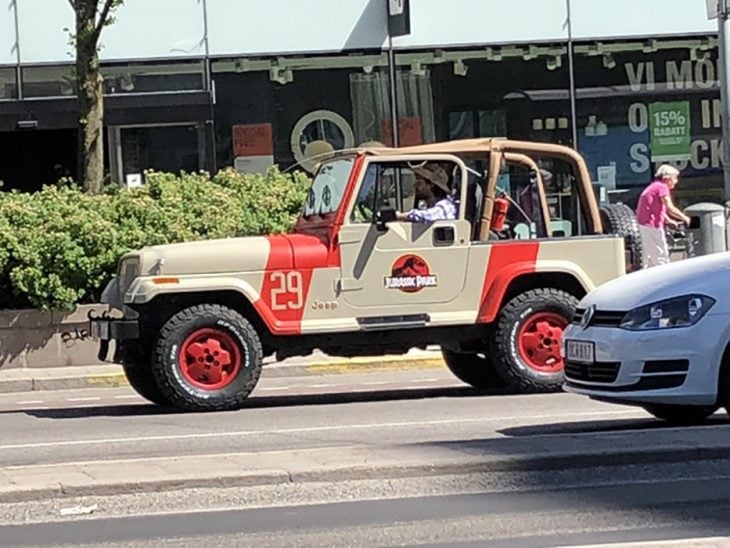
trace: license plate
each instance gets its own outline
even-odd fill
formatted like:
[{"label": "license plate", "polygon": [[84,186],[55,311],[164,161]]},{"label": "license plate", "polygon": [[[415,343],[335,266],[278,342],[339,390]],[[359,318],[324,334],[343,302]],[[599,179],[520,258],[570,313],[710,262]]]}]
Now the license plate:
[{"label": "license plate", "polygon": [[594,343],[585,341],[567,340],[566,343],[566,359],[569,361],[585,363],[593,363],[595,360],[595,356]]},{"label": "license plate", "polygon": [[109,321],[93,321],[90,326],[90,331],[91,337],[95,339],[108,340],[109,338]]}]

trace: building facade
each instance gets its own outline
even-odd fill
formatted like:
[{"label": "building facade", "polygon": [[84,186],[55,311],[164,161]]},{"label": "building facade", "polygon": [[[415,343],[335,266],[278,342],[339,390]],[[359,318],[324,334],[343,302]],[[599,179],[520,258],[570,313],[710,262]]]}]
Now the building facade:
[{"label": "building facade", "polygon": [[[722,199],[720,99],[716,23],[707,18],[706,0],[525,0],[516,3],[491,0],[411,0],[411,34],[394,38],[398,137],[401,145],[469,137],[503,137],[574,144],[584,154],[595,181],[629,203],[648,181],[657,162],[671,161],[683,170],[683,183],[676,193],[680,203]],[[125,0],[113,25],[103,31],[101,53],[106,95],[106,154],[110,176],[123,184],[138,182],[146,169],[173,171],[234,167],[242,171],[263,171],[269,166],[312,168],[315,154],[374,141],[391,144],[394,125],[391,114],[386,0],[268,0]],[[68,29],[73,27],[73,12],[66,1],[13,0],[0,16],[0,173],[5,188],[35,189],[65,174],[74,176],[76,160],[76,111],[72,52]],[[555,195],[564,191],[557,176]]]}]

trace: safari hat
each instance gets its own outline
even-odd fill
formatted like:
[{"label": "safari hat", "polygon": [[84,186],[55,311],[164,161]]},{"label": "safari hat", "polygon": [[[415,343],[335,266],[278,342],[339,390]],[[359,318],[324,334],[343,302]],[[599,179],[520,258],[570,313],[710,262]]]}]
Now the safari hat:
[{"label": "safari hat", "polygon": [[416,167],[413,167],[412,170],[416,175],[420,176],[430,183],[439,188],[448,194],[451,190],[449,187],[449,178],[445,170],[437,164],[432,162]]}]

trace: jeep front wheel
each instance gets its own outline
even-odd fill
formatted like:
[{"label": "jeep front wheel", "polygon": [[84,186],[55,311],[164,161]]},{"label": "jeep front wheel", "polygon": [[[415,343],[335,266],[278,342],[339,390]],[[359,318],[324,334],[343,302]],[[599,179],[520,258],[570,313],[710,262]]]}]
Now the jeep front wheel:
[{"label": "jeep front wheel", "polygon": [[236,311],[220,305],[205,304],[191,307],[176,314],[162,326],[153,354],[152,370],[160,389],[169,402],[176,407],[193,411],[215,411],[239,409],[257,383],[262,369],[262,349],[259,336],[249,321]]},{"label": "jeep front wheel", "polygon": [[496,370],[507,386],[520,392],[549,392],[561,390],[564,379],[563,373],[564,363],[561,354],[563,332],[568,325],[578,302],[574,296],[562,290],[551,288],[528,290],[509,301],[500,313],[492,342]]},{"label": "jeep front wheel", "polygon": [[489,356],[481,353],[463,353],[442,349],[442,353],[445,363],[449,369],[458,379],[475,388],[482,390],[498,388],[502,387],[504,384],[500,377],[496,374],[493,363]]}]

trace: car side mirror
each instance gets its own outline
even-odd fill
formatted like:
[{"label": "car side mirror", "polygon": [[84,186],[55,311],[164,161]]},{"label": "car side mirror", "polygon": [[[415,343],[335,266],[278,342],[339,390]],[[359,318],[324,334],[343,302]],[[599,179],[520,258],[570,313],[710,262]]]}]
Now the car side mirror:
[{"label": "car side mirror", "polygon": [[396,210],[387,208],[386,209],[382,209],[377,212],[375,222],[376,226],[379,231],[387,231],[387,223],[393,222],[397,220]]}]

